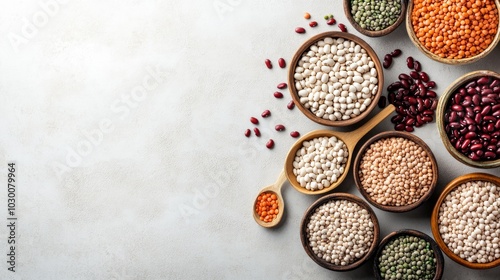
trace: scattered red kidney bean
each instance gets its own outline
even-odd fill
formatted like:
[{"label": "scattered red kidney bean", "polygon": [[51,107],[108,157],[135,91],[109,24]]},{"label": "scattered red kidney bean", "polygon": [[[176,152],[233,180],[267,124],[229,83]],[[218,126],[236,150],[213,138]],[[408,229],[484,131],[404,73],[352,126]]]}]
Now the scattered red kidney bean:
[{"label": "scattered red kidney bean", "polygon": [[486,161],[500,159],[500,95],[498,94],[489,96],[492,88],[500,84],[500,79],[489,76],[484,76],[469,81],[455,90],[450,99],[449,105],[445,111],[444,119],[445,129],[451,144],[460,152],[469,158],[474,161]]},{"label": "scattered red kidney bean", "polygon": [[420,62],[416,60],[414,60],[414,70],[418,72],[421,72],[422,68]]},{"label": "scattered red kidney bean", "polygon": [[275,92],[274,95],[275,98],[279,98],[279,99],[283,98],[283,94],[280,92]]},{"label": "scattered red kidney bean", "polygon": [[275,126],[275,130],[278,131],[284,131],[285,130],[285,126],[281,124],[279,124]]},{"label": "scattered red kidney bean", "polygon": [[271,114],[270,110],[266,110],[262,112],[261,116],[264,118],[266,118],[270,116]]},{"label": "scattered red kidney bean", "polygon": [[382,109],[386,107],[386,101],[387,101],[385,96],[381,96],[378,102],[378,107]]},{"label": "scattered red kidney bean", "polygon": [[393,60],[391,55],[390,54],[386,54],[384,57],[383,63],[383,67],[386,69],[390,67],[392,63]]},{"label": "scattered red kidney bean", "polygon": [[399,49],[396,49],[389,54],[393,57],[399,57],[402,53],[403,52]]},{"label": "scattered red kidney bean", "polygon": [[257,118],[253,117],[250,118],[251,123],[256,125],[260,123],[259,122]]},{"label": "scattered red kidney bean", "polygon": [[297,27],[295,30],[296,33],[302,34],[306,32],[305,29],[301,27]]},{"label": "scattered red kidney bean", "polygon": [[266,143],[266,147],[269,149],[272,149],[274,147],[274,143],[273,139],[268,139],[270,140]]},{"label": "scattered red kidney bean", "polygon": [[284,68],[286,67],[286,63],[284,59],[283,58],[279,58],[278,61],[278,66],[279,64],[280,68]]},{"label": "scattered red kidney bean", "polygon": [[407,63],[407,67],[410,69],[414,69],[414,61],[413,57],[409,56],[406,61]]},{"label": "scattered red kidney bean", "polygon": [[300,133],[297,131],[292,131],[290,134],[291,137],[296,138],[300,136]]},{"label": "scattered red kidney bean", "polygon": [[278,90],[279,89],[283,89],[287,88],[287,84],[285,83],[281,83],[277,85]]},{"label": "scattered red kidney bean", "polygon": [[251,133],[251,130],[250,129],[246,129],[245,133],[243,134],[247,137],[250,137]]},{"label": "scattered red kidney bean", "polygon": [[343,32],[347,32],[347,29],[345,25],[341,23],[339,24],[338,25],[339,29]]},{"label": "scattered red kidney bean", "polygon": [[290,110],[294,109],[295,105],[294,101],[292,100],[287,104],[287,108]]},{"label": "scattered red kidney bean", "polygon": [[266,65],[268,69],[272,69],[272,62],[268,59],[265,60],[265,65]]},{"label": "scattered red kidney bean", "polygon": [[[328,19],[326,23],[329,25],[334,25],[336,22],[337,21],[333,18],[329,19]],[[340,23],[339,26],[340,28]],[[344,32],[346,32],[345,30]]]},{"label": "scattered red kidney bean", "polygon": [[315,21],[311,21],[309,24],[310,27],[315,27],[319,24]]},{"label": "scattered red kidney bean", "polygon": [[254,134],[258,137],[262,136],[261,135],[260,130],[257,128],[252,129],[254,130]]}]

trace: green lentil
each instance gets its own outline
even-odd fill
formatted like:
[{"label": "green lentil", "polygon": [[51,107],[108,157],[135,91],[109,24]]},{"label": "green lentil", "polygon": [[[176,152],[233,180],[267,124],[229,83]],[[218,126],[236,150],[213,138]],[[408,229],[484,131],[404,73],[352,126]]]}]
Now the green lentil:
[{"label": "green lentil", "polygon": [[365,29],[372,31],[377,31],[385,29],[395,23],[401,13],[401,0],[351,0],[351,13],[356,23]]},{"label": "green lentil", "polygon": [[434,253],[429,242],[419,237],[402,235],[388,242],[382,250],[378,260],[378,266],[380,273],[381,279],[433,279],[436,271],[436,262]]}]

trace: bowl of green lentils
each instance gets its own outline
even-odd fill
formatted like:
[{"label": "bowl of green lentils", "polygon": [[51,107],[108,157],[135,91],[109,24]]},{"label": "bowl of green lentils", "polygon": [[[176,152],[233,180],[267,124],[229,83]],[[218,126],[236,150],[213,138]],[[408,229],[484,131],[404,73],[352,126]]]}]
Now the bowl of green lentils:
[{"label": "bowl of green lentils", "polygon": [[405,17],[406,5],[406,0],[344,0],[344,13],[351,24],[359,33],[372,37],[378,37],[386,35],[395,30],[403,21]]},{"label": "bowl of green lentils", "polygon": [[424,280],[425,279],[437,280],[442,278],[444,267],[444,260],[442,252],[436,242],[429,236],[419,231],[410,229],[404,229],[392,232],[385,237],[380,243],[376,253],[373,266],[375,279],[379,280],[406,279]]}]

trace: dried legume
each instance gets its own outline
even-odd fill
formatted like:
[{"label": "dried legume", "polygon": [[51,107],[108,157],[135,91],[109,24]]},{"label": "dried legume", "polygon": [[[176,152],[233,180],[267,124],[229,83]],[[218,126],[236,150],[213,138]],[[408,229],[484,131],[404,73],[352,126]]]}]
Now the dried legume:
[{"label": "dried legume", "polygon": [[250,121],[252,124],[257,124],[255,125],[259,124],[259,122],[257,118],[253,117],[252,118],[251,116]]},{"label": "dried legume", "polygon": [[307,11],[304,15],[305,20],[306,19],[310,19],[311,17],[311,16]]},{"label": "dried legume", "polygon": [[297,131],[292,131],[290,134],[291,137],[296,138],[300,136],[300,133]]},{"label": "dried legume", "polygon": [[347,32],[347,29],[345,25],[341,23],[339,24],[338,25],[339,29],[343,32]]},{"label": "dried legume", "polygon": [[265,64],[268,69],[272,69],[272,62],[268,59],[266,59],[265,62]]},{"label": "dried legume", "polygon": [[255,206],[255,210],[261,221],[266,222],[270,222],[278,216],[279,210],[279,204],[278,199],[275,193],[271,192],[264,192],[259,195],[256,202]]},{"label": "dried legume", "polygon": [[250,129],[246,129],[244,134],[246,137],[250,137],[251,133]]},{"label": "dried legume", "polygon": [[274,141],[273,139],[269,139],[267,143],[266,142],[266,146],[268,149],[272,149],[274,146]]},{"label": "dried legume", "polygon": [[295,32],[301,34],[306,32],[304,28],[300,27],[297,27],[295,30]]},{"label": "dried legume", "polygon": [[294,109],[295,105],[294,101],[292,100],[287,104],[287,108],[290,110]]},{"label": "dried legume", "polygon": [[264,118],[266,118],[270,116],[271,114],[270,110],[266,110],[260,115]]},{"label": "dried legume", "polygon": [[438,220],[439,231],[444,242],[451,251],[458,256],[463,259],[473,263],[484,263],[491,262],[500,258],[500,211],[500,187],[490,182],[482,181],[471,181],[460,185],[450,192],[445,198],[439,209]]},{"label": "dried legume", "polygon": [[257,128],[252,129],[254,130],[254,134],[258,137],[262,136],[261,135],[260,130]]},{"label": "dried legume", "polygon": [[310,191],[321,190],[328,187],[337,181],[340,176],[344,173],[347,160],[349,153],[345,144],[343,141],[333,136],[334,137],[319,137],[303,142],[301,148],[297,150],[293,164],[293,172],[301,186]]},{"label": "dried legume", "polygon": [[280,92],[274,92],[274,94],[273,94],[275,98],[276,98],[280,99],[284,97],[284,95]]},{"label": "dried legume", "polygon": [[373,31],[378,31],[387,28],[396,22],[401,13],[401,0],[380,0],[376,1],[370,0],[351,0],[351,13],[355,21],[361,28]]},{"label": "dried legume", "polygon": [[283,58],[279,58],[278,61],[278,66],[279,64],[280,68],[284,68],[286,67],[286,63],[284,59]]},{"label": "dried legume", "polygon": [[378,204],[390,206],[403,206],[415,203],[430,190],[433,179],[433,167],[429,156],[425,150],[418,144],[408,139],[401,137],[390,137],[377,140],[367,148],[362,157],[359,166],[359,175],[361,186],[372,199]]},{"label": "dried legume", "polygon": [[275,126],[275,130],[278,131],[284,131],[285,130],[285,126],[281,124],[279,124]]},{"label": "dried legume", "polygon": [[362,258],[369,250],[374,238],[374,225],[369,212],[357,203],[342,199],[340,200],[332,200],[318,207],[310,217],[306,229],[308,244],[312,250],[319,258],[336,265],[348,265]]},{"label": "dried legume", "polygon": [[311,21],[309,24],[310,27],[315,27],[319,24],[315,21]]}]

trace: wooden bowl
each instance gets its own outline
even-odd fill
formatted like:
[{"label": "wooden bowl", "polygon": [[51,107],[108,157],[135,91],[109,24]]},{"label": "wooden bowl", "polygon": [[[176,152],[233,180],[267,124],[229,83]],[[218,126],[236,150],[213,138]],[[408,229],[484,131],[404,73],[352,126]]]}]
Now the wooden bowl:
[{"label": "wooden bowl", "polygon": [[379,245],[375,255],[373,268],[374,270],[375,279],[380,280],[382,279],[380,275],[379,264],[378,260],[385,246],[392,240],[400,236],[413,236],[424,239],[425,241],[429,242],[433,250],[436,261],[436,271],[435,275],[433,279],[437,280],[441,279],[443,274],[444,268],[444,260],[443,255],[438,245],[431,237],[426,234],[416,230],[408,229],[404,229],[392,232],[382,239]]},{"label": "wooden bowl", "polygon": [[[301,242],[306,252],[312,260],[321,266],[327,269],[337,271],[348,271],[357,268],[365,262],[374,254],[378,244],[380,232],[378,220],[374,212],[368,204],[358,197],[347,193],[337,193],[324,196],[313,203],[306,211],[302,219],[300,231]],[[308,243],[306,230],[310,217],[317,208],[331,200],[347,200],[356,203],[370,213],[371,219],[374,226],[374,237],[371,246],[366,254],[355,262],[344,266],[332,264],[316,256],[316,255],[312,250]]]},{"label": "wooden bowl", "polygon": [[436,116],[436,121],[441,139],[448,152],[456,159],[461,162],[470,166],[478,168],[491,168],[500,167],[500,158],[495,160],[485,161],[474,161],[469,158],[456,149],[451,143],[445,130],[444,118],[447,107],[448,108],[451,98],[456,90],[475,78],[483,76],[492,76],[500,79],[500,74],[489,70],[480,70],[465,74],[457,79],[447,88],[439,99]]},{"label": "wooden bowl", "polygon": [[[352,34],[343,32],[332,31],[315,35],[302,44],[295,53],[290,64],[288,75],[288,82],[290,94],[296,105],[303,114],[314,122],[327,126],[340,127],[352,125],[360,121],[369,115],[372,110],[376,107],[383,90],[384,84],[384,78],[383,69],[379,59],[375,51],[364,41],[358,37]],[[339,38],[343,38],[355,42],[363,48],[371,58],[375,65],[377,71],[378,89],[371,102],[364,112],[363,112],[357,117],[346,120],[331,121],[331,120],[318,117],[308,109],[303,106],[300,102],[300,97],[298,96],[298,92],[296,88],[294,75],[296,66],[304,53],[309,49],[309,47],[318,41],[326,37]]]},{"label": "wooden bowl", "polygon": [[[415,209],[429,199],[433,193],[437,184],[438,178],[438,166],[435,158],[431,150],[422,139],[408,132],[394,131],[386,131],[378,134],[369,139],[360,149],[355,159],[353,169],[353,174],[355,183],[359,191],[368,202],[379,209],[392,212],[406,212]],[[412,141],[421,147],[422,147],[429,157],[432,164],[432,170],[433,178],[429,187],[429,189],[417,202],[402,206],[390,206],[377,203],[366,191],[362,186],[359,174],[361,161],[367,149],[375,142],[381,139],[391,138],[394,137],[401,137]]]},{"label": "wooden bowl", "polygon": [[436,203],[431,216],[431,229],[434,237],[437,243],[441,249],[449,258],[458,263],[466,267],[474,269],[487,269],[495,267],[500,265],[500,258],[492,262],[486,263],[473,263],[468,261],[461,258],[450,250],[443,240],[439,231],[438,224],[438,220],[439,210],[444,200],[449,193],[461,184],[466,183],[472,181],[487,181],[491,182],[500,187],[500,178],[493,175],[482,173],[472,173],[457,177],[449,183],[448,183],[439,197]]},{"label": "wooden bowl", "polygon": [[353,27],[360,33],[370,37],[378,37],[386,35],[394,31],[403,21],[405,17],[406,13],[406,0],[400,0],[401,4],[401,12],[398,18],[395,23],[389,26],[384,29],[376,31],[366,29],[360,26],[355,20],[351,12],[351,0],[344,0],[343,2],[344,12],[347,18]]},{"label": "wooden bowl", "polygon": [[[428,50],[421,44],[416,35],[414,31],[412,22],[411,18],[411,14],[413,10],[413,1],[409,1],[407,8],[406,15],[406,27],[408,35],[410,39],[417,48],[427,56],[432,59],[439,62],[454,65],[462,65],[471,63],[476,61],[488,55],[496,46],[500,40],[500,19],[499,21],[499,25],[497,28],[497,32],[493,40],[487,48],[482,52],[472,57],[465,58],[459,59],[455,59],[443,58],[433,53]],[[500,16],[500,0],[495,0],[496,6]]]}]

